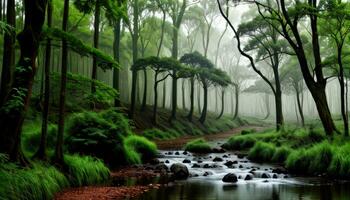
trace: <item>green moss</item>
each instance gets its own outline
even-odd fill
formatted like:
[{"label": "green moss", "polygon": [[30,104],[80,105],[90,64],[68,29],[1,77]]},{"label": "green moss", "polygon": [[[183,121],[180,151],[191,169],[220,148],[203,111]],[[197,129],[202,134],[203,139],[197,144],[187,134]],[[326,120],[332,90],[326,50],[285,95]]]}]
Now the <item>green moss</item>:
[{"label": "green moss", "polygon": [[256,161],[262,162],[266,162],[271,161],[276,151],[276,147],[272,144],[267,143],[263,142],[257,142],[254,146],[254,147],[250,149],[248,156],[249,159]]},{"label": "green moss", "polygon": [[157,146],[152,142],[143,137],[141,137],[136,135],[132,135],[127,137],[124,141],[124,145],[125,155],[126,159],[129,164],[139,164],[152,158],[157,154]]},{"label": "green moss", "polygon": [[212,152],[212,149],[210,145],[203,139],[198,139],[191,141],[186,144],[185,146],[185,150],[190,152],[197,153],[208,153]]}]

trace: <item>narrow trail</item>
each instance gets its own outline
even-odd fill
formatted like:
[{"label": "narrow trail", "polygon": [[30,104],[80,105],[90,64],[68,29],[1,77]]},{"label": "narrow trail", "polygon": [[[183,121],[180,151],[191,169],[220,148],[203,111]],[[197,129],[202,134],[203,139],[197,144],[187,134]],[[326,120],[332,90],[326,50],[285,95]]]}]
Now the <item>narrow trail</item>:
[{"label": "narrow trail", "polygon": [[[55,196],[54,200],[111,200],[128,199],[132,199],[152,189],[156,189],[160,186],[156,184],[155,185],[152,184],[148,185],[122,186],[94,186],[75,188],[69,188],[59,193]],[[201,136],[184,136],[174,139],[162,141],[156,141],[159,150],[176,150],[180,149],[188,142],[194,139],[200,138],[204,138],[208,141],[212,141],[221,140],[227,139],[233,135],[238,134],[243,130],[248,129],[255,129],[256,131],[260,131],[265,129],[268,127],[260,126],[241,126],[227,131],[214,134],[205,135]],[[143,176],[153,177],[161,175],[149,170],[131,167],[126,167],[110,173],[112,178],[138,177]]]},{"label": "narrow trail", "polygon": [[213,134],[209,134],[201,136],[183,136],[175,139],[167,140],[162,140],[156,141],[156,142],[158,149],[163,150],[169,150],[180,149],[188,142],[195,139],[199,138],[203,138],[207,140],[208,141],[222,140],[227,139],[232,136],[238,134],[243,130],[248,129],[254,129],[257,131],[261,131],[267,128],[267,127],[260,126],[256,126],[248,125],[250,126],[245,126],[234,128],[228,131],[221,132]]}]

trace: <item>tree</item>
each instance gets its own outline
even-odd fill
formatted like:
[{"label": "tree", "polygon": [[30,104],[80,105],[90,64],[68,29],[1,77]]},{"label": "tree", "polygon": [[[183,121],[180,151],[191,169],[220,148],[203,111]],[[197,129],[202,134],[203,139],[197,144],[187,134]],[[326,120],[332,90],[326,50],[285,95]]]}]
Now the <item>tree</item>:
[{"label": "tree", "polygon": [[18,162],[25,166],[27,162],[21,149],[21,132],[26,110],[29,105],[29,100],[31,96],[34,77],[37,68],[35,60],[37,59],[39,44],[45,17],[47,2],[46,0],[24,0],[25,10],[25,24],[23,30],[17,37],[20,47],[20,57],[14,73],[14,80],[9,93],[5,99],[0,111],[0,126],[1,130],[0,139],[1,144],[0,149],[0,153],[8,154],[11,161]]},{"label": "tree", "polygon": [[[173,75],[172,71],[176,69],[177,73],[175,78],[178,79],[182,77],[187,77],[192,72],[191,69],[187,69],[182,66],[178,61],[171,58],[148,57],[148,58],[139,59],[133,66],[134,71],[135,70],[144,70],[145,68],[149,68],[153,70],[155,72],[154,77],[154,94],[153,115],[152,120],[154,125],[157,125],[157,116],[158,98],[158,94],[157,90],[158,88],[158,84],[163,81],[169,76],[173,76]],[[163,73],[167,75],[159,79],[159,75]]]},{"label": "tree", "polygon": [[344,126],[344,133],[347,137],[349,134],[349,130],[348,113],[346,107],[347,102],[345,100],[346,96],[345,91],[345,84],[344,71],[343,56],[344,58],[343,50],[345,43],[350,32],[350,26],[349,19],[350,15],[349,13],[350,3],[343,3],[342,1],[334,0],[323,0],[320,4],[325,11],[321,14],[322,33],[326,34],[329,37],[334,41],[337,52],[336,59],[339,67],[338,74],[338,79],[340,86],[341,94],[341,112],[343,120]]},{"label": "tree", "polygon": [[[41,135],[39,148],[34,157],[39,159],[42,160],[47,160],[47,154],[46,149],[48,126],[49,109],[50,97],[50,80],[51,48],[51,41],[53,41],[49,38],[48,37],[46,45],[45,60],[45,67],[44,72],[45,70],[44,98],[43,110],[42,117],[42,122]],[[48,28],[52,28],[52,17],[53,9],[52,0],[48,0],[47,13],[47,24]]]},{"label": "tree", "polygon": [[0,105],[3,105],[4,102],[6,97],[10,91],[12,82],[13,80],[13,73],[15,66],[15,52],[16,34],[15,29],[16,23],[16,19],[15,0],[8,0],[6,6],[7,4],[6,13],[6,22],[10,27],[11,25],[11,31],[6,31],[4,35],[4,45],[2,69],[1,77],[0,100]]},{"label": "tree", "polygon": [[[187,0],[182,0],[182,3],[180,3],[180,0],[174,0],[176,1],[172,1],[172,3],[170,6],[169,11],[169,15],[172,20],[173,25],[172,46],[172,58],[177,59],[178,57],[178,40],[180,27],[182,23],[183,17],[185,13],[187,6]],[[176,119],[177,101],[177,79],[173,77],[176,77],[176,71],[173,71],[172,86],[172,108],[170,120],[175,119]]]},{"label": "tree", "polygon": [[[278,23],[278,27],[273,27],[279,34],[286,39],[296,55],[298,59],[300,68],[302,72],[305,82],[314,100],[324,129],[327,135],[332,135],[336,128],[330,112],[325,90],[326,89],[327,79],[324,75],[322,68],[321,56],[319,40],[318,21],[318,13],[319,13],[317,0],[312,0],[305,2],[296,1],[296,3],[286,4],[285,0],[276,0],[274,7],[270,4],[266,4],[259,1],[248,1],[254,3],[258,9],[261,17],[271,25]],[[314,65],[313,70],[310,70],[311,66],[308,62],[301,35],[299,28],[299,25],[304,18],[309,19],[311,30],[311,38],[313,49],[313,53]],[[238,36],[236,29],[225,15],[222,9],[222,5],[219,0],[217,1],[222,15],[229,24],[230,28],[234,31],[236,36]],[[242,51],[240,52],[253,63],[253,59]],[[239,48],[240,46],[240,39],[237,37]],[[256,69],[254,65],[252,69]],[[315,75],[315,79],[313,75],[313,71]]]},{"label": "tree", "polygon": [[249,37],[248,41],[244,48],[245,52],[255,51],[257,55],[255,59],[256,63],[267,60],[269,65],[272,69],[273,73],[273,81],[270,81],[270,85],[275,86],[271,89],[275,98],[276,118],[276,129],[279,130],[283,126],[284,122],[282,107],[282,95],[280,75],[279,69],[285,52],[288,52],[288,44],[279,36],[277,32],[273,27],[279,25],[271,25],[267,22],[259,15],[252,20],[248,22],[241,24],[238,29],[238,33],[242,36],[245,35]]},{"label": "tree", "polygon": [[[62,39],[62,45],[61,76],[60,90],[59,107],[59,108],[58,131],[57,136],[55,152],[55,162],[60,165],[63,165],[64,163],[63,145],[64,139],[65,114],[66,89],[68,61],[68,43],[66,39]],[[62,26],[62,31],[67,32],[68,28],[69,12],[69,0],[65,0],[64,3],[63,17]]]},{"label": "tree", "polygon": [[283,70],[281,73],[283,77],[283,81],[285,88],[286,91],[294,90],[294,92],[296,96],[297,106],[302,126],[305,126],[305,119],[303,109],[303,92],[305,87],[304,86],[303,78],[301,72],[295,67],[298,63],[295,59],[291,59],[287,62],[288,64],[281,70]]}]

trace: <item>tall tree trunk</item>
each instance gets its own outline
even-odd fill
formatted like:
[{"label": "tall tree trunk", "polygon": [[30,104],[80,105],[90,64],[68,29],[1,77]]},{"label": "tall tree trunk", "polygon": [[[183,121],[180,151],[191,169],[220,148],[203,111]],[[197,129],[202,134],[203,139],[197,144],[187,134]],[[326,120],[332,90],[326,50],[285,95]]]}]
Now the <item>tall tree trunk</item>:
[{"label": "tall tree trunk", "polygon": [[237,119],[239,114],[239,91],[240,93],[238,84],[233,85],[235,86],[235,111],[233,119]]},{"label": "tall tree trunk", "polygon": [[[118,18],[115,25],[114,26],[114,38],[113,49],[114,57],[115,61],[120,62],[120,51],[121,33],[121,20],[122,19]],[[119,70],[118,68],[114,68],[113,71],[113,88],[119,91],[120,87],[119,82]],[[119,97],[115,99],[114,104],[115,107],[120,107],[120,97]],[[120,6],[120,0],[118,1],[118,5]]]},{"label": "tall tree trunk", "polygon": [[[65,115],[65,107],[66,93],[67,71],[68,65],[67,67],[68,61],[68,44],[67,42],[64,38],[62,41],[62,47],[61,76],[60,91],[59,110],[58,129],[56,145],[55,152],[55,162],[60,165],[64,165],[64,158],[63,149],[64,137]],[[69,0],[64,0],[64,8],[63,13],[62,30],[67,32],[68,28],[69,6]]]},{"label": "tall tree trunk", "polygon": [[349,127],[348,118],[346,110],[346,107],[345,102],[346,104],[345,95],[345,87],[344,74],[344,70],[342,60],[342,45],[338,45],[338,49],[337,50],[338,54],[337,57],[339,68],[339,73],[338,77],[340,86],[341,104],[341,112],[344,125],[344,134],[345,136],[349,136]]},{"label": "tall tree trunk", "polygon": [[305,124],[305,120],[303,110],[303,108],[300,97],[300,92],[298,88],[300,86],[296,85],[295,88],[296,90],[297,102],[299,113],[301,120],[302,125],[304,128]]},{"label": "tall tree trunk", "polygon": [[155,74],[154,81],[155,79],[154,88],[154,97],[153,112],[153,120],[152,120],[154,125],[157,125],[157,115],[158,99],[158,93],[157,89],[158,85],[159,82],[157,81],[158,77],[158,72],[155,72]]},{"label": "tall tree trunk", "polygon": [[[101,9],[99,1],[96,1],[94,17],[94,36],[93,45],[95,49],[99,48],[99,37],[100,29],[100,15]],[[96,91],[96,86],[94,81],[97,80],[97,57],[95,56],[93,56],[92,76],[91,91],[91,92],[93,95]],[[94,106],[96,105],[92,104],[92,108],[96,107]]]},{"label": "tall tree trunk", "polygon": [[185,79],[183,79],[182,82],[182,104],[183,110],[186,110],[186,104],[185,89]]},{"label": "tall tree trunk", "polygon": [[[5,99],[9,92],[10,92],[11,86],[13,79],[13,74],[15,66],[15,50],[16,36],[16,32],[14,31],[10,31],[12,32],[5,32],[4,36],[3,61],[1,78],[0,99],[0,106],[3,105]],[[6,23],[14,28],[15,28],[16,24],[16,19],[15,0],[7,0]]]},{"label": "tall tree trunk", "polygon": [[[25,10],[25,24],[24,28],[17,38],[20,46],[20,57],[17,69],[14,74],[14,80],[10,91],[5,100],[1,110],[0,111],[0,153],[8,154],[11,161],[18,162],[24,165],[28,163],[24,156],[21,147],[21,135],[22,127],[26,111],[29,105],[29,101],[32,93],[32,89],[35,73],[37,69],[36,61],[43,25],[45,20],[45,16],[47,1],[45,0],[24,0]],[[15,102],[17,106],[13,106]]]},{"label": "tall tree trunk", "polygon": [[199,121],[203,124],[205,123],[207,112],[208,96],[208,87],[206,82],[204,81],[202,81],[203,85],[203,104],[202,113],[200,118]]},{"label": "tall tree trunk", "polygon": [[[133,63],[135,63],[138,57],[138,45],[139,29],[138,25],[139,21],[139,9],[138,0],[134,0],[133,9],[134,13],[133,20],[133,24],[132,43],[133,59]],[[132,70],[132,79],[131,98],[131,103],[129,113],[129,118],[132,119],[133,119],[135,111],[136,102],[137,82],[137,70]]]},{"label": "tall tree trunk", "polygon": [[[280,130],[284,124],[283,110],[282,99],[282,93],[280,80],[279,69],[279,62],[278,53],[275,49],[274,51],[273,60],[273,69],[275,84],[275,98],[276,118],[276,130]],[[277,44],[277,37],[275,31],[274,34],[273,38],[274,44]]]},{"label": "tall tree trunk", "polygon": [[198,113],[201,114],[201,91],[200,93],[201,88],[199,84],[197,86],[197,101]]},{"label": "tall tree trunk", "polygon": [[166,80],[165,78],[163,85],[163,95],[162,106],[163,110],[166,106]]},{"label": "tall tree trunk", "polygon": [[159,57],[162,49],[164,39],[165,31],[166,15],[166,11],[164,10],[162,10],[163,17],[162,18],[161,34],[159,45],[157,51],[157,57]]},{"label": "tall tree trunk", "polygon": [[[172,103],[171,105],[172,107],[170,120],[172,120],[176,119],[177,103],[177,79],[176,75],[177,71],[175,70],[173,70],[172,85]],[[178,31],[177,27],[174,27],[173,30],[173,39],[172,54],[172,58],[177,59],[178,55]]]},{"label": "tall tree trunk", "polygon": [[144,111],[146,109],[147,99],[147,89],[148,85],[147,80],[147,71],[145,68],[143,71],[144,76],[144,80],[143,80],[144,82],[143,87],[144,85],[143,92],[142,103],[141,107],[141,111]]},{"label": "tall tree trunk", "polygon": [[224,110],[225,96],[225,91],[226,90],[222,89],[221,100],[221,111],[218,117],[216,118],[219,119],[223,116]]},{"label": "tall tree trunk", "polygon": [[264,120],[268,119],[269,118],[271,113],[270,110],[270,101],[269,94],[267,93],[265,93],[265,101],[266,113],[267,111],[265,118],[264,116]]},{"label": "tall tree trunk", "polygon": [[190,122],[192,122],[194,109],[194,77],[191,77],[190,82],[191,80],[190,87],[191,87],[190,90],[190,108],[189,113],[187,117],[188,118]]},{"label": "tall tree trunk", "polygon": [[[45,70],[44,68],[45,73],[44,100],[43,110],[42,117],[42,122],[41,135],[39,148],[34,157],[39,159],[42,160],[47,160],[47,152],[46,148],[47,144],[48,119],[49,114],[50,92],[50,80],[51,48],[51,39],[49,38],[48,37],[46,45],[45,62]],[[47,26],[50,28],[52,25],[52,15],[53,11],[52,0],[48,0],[47,15]]]}]

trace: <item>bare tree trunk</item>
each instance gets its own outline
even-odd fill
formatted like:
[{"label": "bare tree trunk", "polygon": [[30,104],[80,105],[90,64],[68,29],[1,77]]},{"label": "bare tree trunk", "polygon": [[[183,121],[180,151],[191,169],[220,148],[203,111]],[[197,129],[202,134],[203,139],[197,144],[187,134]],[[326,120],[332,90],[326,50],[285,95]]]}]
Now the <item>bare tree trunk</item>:
[{"label": "bare tree trunk", "polygon": [[[65,115],[65,107],[66,93],[67,71],[68,65],[67,67],[68,61],[67,57],[68,55],[68,44],[67,42],[64,38],[62,41],[62,61],[61,66],[62,64],[61,77],[60,93],[59,110],[58,129],[57,138],[55,152],[55,161],[57,164],[62,166],[64,163],[63,145],[64,141],[64,137]],[[69,0],[65,0],[64,3],[63,20],[62,25],[62,29],[63,31],[67,31],[68,27],[69,9]]]},{"label": "bare tree trunk", "polygon": [[187,117],[188,118],[190,122],[192,122],[194,109],[194,77],[191,77],[190,80],[190,88],[191,86],[190,91],[190,108],[189,113]]},{"label": "bare tree trunk", "polygon": [[[100,22],[100,18],[101,6],[99,1],[96,1],[94,17],[94,40],[93,45],[96,50],[99,46]],[[91,92],[93,95],[96,91],[96,86],[94,81],[97,80],[97,57],[95,56],[93,56],[92,76]],[[96,106],[93,104],[91,104],[91,108],[93,108]]]},{"label": "bare tree trunk", "polygon": [[225,96],[225,91],[226,90],[222,89],[221,100],[222,104],[221,102],[221,111],[218,117],[216,118],[219,119],[223,116],[224,110]]},{"label": "bare tree trunk", "polygon": [[[39,148],[34,157],[39,159],[42,160],[47,160],[47,152],[46,148],[47,144],[48,119],[49,114],[50,94],[50,80],[51,48],[51,39],[49,38],[48,37],[46,45],[45,62],[45,70],[44,68],[45,73],[44,100],[43,110],[42,117],[42,122],[41,135]],[[50,28],[52,25],[52,15],[53,11],[52,0],[48,0],[47,15],[47,26]]]}]

